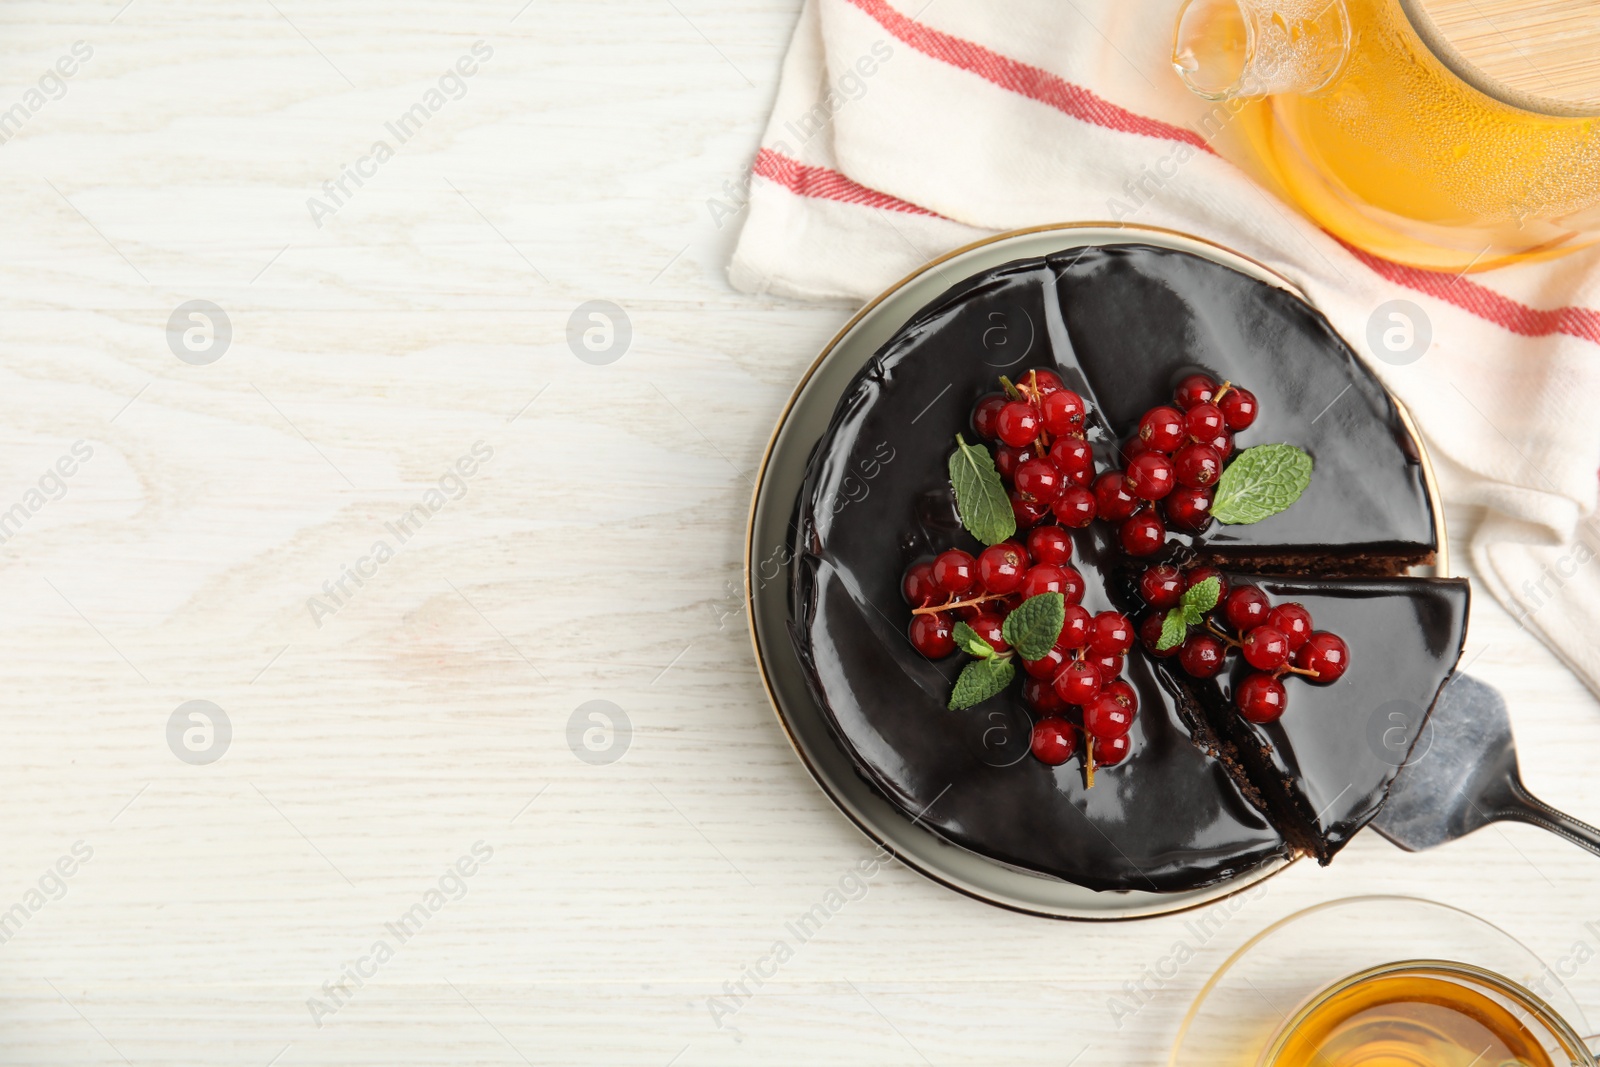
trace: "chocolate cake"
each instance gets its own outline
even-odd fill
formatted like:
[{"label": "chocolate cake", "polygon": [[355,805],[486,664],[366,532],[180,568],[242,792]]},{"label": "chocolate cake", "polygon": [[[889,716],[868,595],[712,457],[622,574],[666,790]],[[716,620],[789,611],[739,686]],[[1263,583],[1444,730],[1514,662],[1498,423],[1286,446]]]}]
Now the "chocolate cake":
[{"label": "chocolate cake", "polygon": [[[790,631],[809,683],[838,741],[862,777],[903,812],[955,844],[1007,865],[1100,890],[1179,891],[1220,882],[1297,853],[1326,862],[1379,810],[1396,771],[1387,749],[1370,741],[1371,722],[1395,700],[1429,709],[1458,658],[1466,624],[1466,582],[1404,576],[1435,555],[1435,524],[1420,457],[1392,401],[1321,315],[1293,295],[1186,252],[1119,244],[1008,264],[957,285],[908,322],[853,380],[813,454],[797,506]],[[1294,506],[1248,526],[1213,523],[1198,535],[1170,534],[1165,557],[1210,564],[1279,598],[1298,601],[1348,642],[1351,668],[1332,686],[1296,685],[1292,709],[1267,726],[1244,721],[1227,699],[1238,670],[1200,681],[1135,647],[1122,675],[1139,695],[1130,756],[1096,775],[1091,789],[1076,762],[1052,767],[1027,757],[1026,733],[1034,717],[1013,688],[965,711],[946,709],[960,658],[930,661],[909,644],[901,577],[910,561],[953,547],[981,550],[958,516],[947,467],[956,432],[971,434],[967,415],[1000,376],[1039,368],[1052,369],[1088,402],[1086,436],[1096,455],[1111,463],[1145,411],[1192,371],[1249,384],[1261,404],[1252,442],[1292,442],[1314,457],[1315,476]],[[1139,608],[1130,562],[1105,523],[1072,531],[1075,563],[1087,582],[1081,606],[1093,612]]]}]

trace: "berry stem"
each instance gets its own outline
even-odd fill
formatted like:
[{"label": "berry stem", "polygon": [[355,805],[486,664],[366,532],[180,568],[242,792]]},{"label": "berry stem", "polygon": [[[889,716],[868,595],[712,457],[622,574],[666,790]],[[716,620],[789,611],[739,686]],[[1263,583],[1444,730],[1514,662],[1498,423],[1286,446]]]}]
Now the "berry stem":
[{"label": "berry stem", "polygon": [[1092,789],[1094,782],[1094,771],[1095,767],[1093,745],[1094,737],[1085,731],[1085,789]]},{"label": "berry stem", "polygon": [[[1029,369],[1028,388],[1028,399],[1042,411],[1042,399],[1037,382],[1037,369]],[[1040,456],[1044,454],[1050,446],[1050,438],[1041,421],[1037,441],[1037,446]]]},{"label": "berry stem", "polygon": [[962,607],[971,606],[1002,598],[1007,594],[988,594],[982,596],[961,600],[948,602],[942,605],[930,605],[914,608],[911,614],[916,615],[938,613]]},{"label": "berry stem", "polygon": [[1216,627],[1212,621],[1208,617],[1205,622],[1206,628],[1214,635],[1232,647],[1237,648],[1242,648],[1242,643],[1229,635],[1224,631]]},{"label": "berry stem", "polygon": [[1213,396],[1210,403],[1214,404],[1218,404],[1224,395],[1232,389],[1231,381],[1225,380]]},{"label": "berry stem", "polygon": [[1321,677],[1320,673],[1314,670],[1296,667],[1289,664],[1286,664],[1274,673],[1274,677],[1280,677],[1285,673],[1291,673],[1316,679]]},{"label": "berry stem", "polygon": [[1007,376],[1001,375],[998,380],[1002,386],[1005,393],[1010,399],[1022,399],[1022,394],[1015,385],[1011,382]]}]

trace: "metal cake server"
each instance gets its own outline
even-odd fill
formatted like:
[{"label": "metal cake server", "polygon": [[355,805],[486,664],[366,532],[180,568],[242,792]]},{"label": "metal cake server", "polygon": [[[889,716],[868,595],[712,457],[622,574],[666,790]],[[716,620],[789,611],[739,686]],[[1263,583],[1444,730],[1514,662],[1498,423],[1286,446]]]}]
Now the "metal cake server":
[{"label": "metal cake server", "polygon": [[1461,837],[1495,821],[1512,820],[1539,826],[1600,855],[1600,831],[1547,805],[1530,794],[1520,779],[1509,717],[1503,696],[1494,687],[1457,671],[1443,687],[1424,732],[1393,783],[1389,797],[1370,824],[1389,840],[1407,851],[1421,851]]}]

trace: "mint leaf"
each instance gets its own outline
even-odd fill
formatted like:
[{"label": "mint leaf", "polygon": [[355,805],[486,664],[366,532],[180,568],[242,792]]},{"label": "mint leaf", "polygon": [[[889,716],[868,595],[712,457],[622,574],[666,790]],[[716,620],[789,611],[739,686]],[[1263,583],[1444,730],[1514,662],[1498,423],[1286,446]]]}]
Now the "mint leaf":
[{"label": "mint leaf", "polygon": [[1169,610],[1163,620],[1162,631],[1156,645],[1157,651],[1166,651],[1183,643],[1186,638],[1189,624],[1182,605]]},{"label": "mint leaf", "polygon": [[948,706],[950,710],[960,710],[971,707],[1000,693],[1014,677],[1015,671],[1011,657],[991,657],[972,660],[965,667],[956,682]]},{"label": "mint leaf", "polygon": [[1006,616],[1002,628],[1002,635],[1022,659],[1035,660],[1044,657],[1059,639],[1064,623],[1064,594],[1057,592],[1049,592],[1030,597]]},{"label": "mint leaf", "polygon": [[1216,606],[1220,598],[1221,580],[1214,575],[1185,590],[1181,602],[1167,612],[1163,620],[1162,631],[1156,645],[1156,651],[1166,651],[1183,643],[1187,636],[1189,627],[1203,625],[1205,614]]},{"label": "mint leaf", "polygon": [[986,545],[999,543],[1016,533],[1016,520],[1009,499],[990,453],[984,445],[968,445],[958,433],[956,437],[956,449],[949,458],[948,469],[962,524],[975,537]]},{"label": "mint leaf", "polygon": [[989,658],[995,655],[995,650],[987,641],[966,623],[958,621],[953,628],[952,637],[957,647],[971,655],[980,658]]},{"label": "mint leaf", "polygon": [[1220,598],[1220,579],[1212,576],[1185,590],[1180,606],[1187,625],[1199,625],[1203,623],[1205,613],[1213,609]]},{"label": "mint leaf", "polygon": [[1246,449],[1227,465],[1218,481],[1211,515],[1224,524],[1249,524],[1257,522],[1286,509],[1298,500],[1309,484],[1313,466],[1311,457],[1301,449],[1288,444],[1265,444]]}]

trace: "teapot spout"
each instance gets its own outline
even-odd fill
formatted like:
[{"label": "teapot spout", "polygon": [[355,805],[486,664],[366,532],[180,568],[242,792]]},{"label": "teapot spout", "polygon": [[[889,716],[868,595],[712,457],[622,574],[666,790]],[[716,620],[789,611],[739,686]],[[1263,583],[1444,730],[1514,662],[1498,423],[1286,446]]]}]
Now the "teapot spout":
[{"label": "teapot spout", "polygon": [[1332,85],[1343,71],[1351,46],[1351,26],[1344,0],[1186,0],[1179,13],[1175,33],[1172,60],[1179,77],[1192,92],[1211,100],[1254,97],[1285,93],[1313,94]]}]

